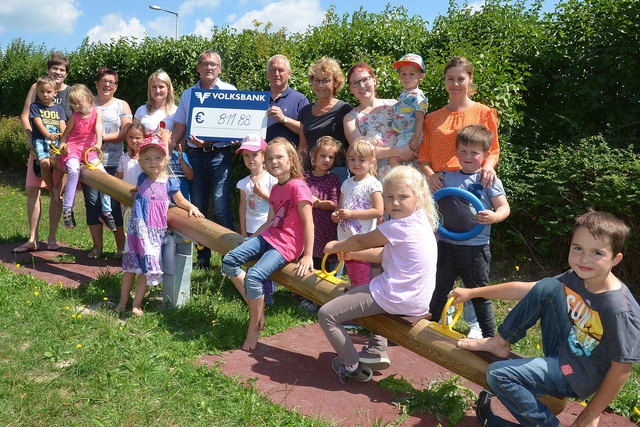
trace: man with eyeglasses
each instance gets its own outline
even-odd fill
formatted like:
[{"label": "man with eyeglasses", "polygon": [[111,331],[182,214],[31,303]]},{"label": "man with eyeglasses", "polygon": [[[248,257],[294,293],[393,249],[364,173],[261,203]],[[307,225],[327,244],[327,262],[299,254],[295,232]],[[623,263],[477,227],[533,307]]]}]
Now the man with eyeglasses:
[{"label": "man with eyeglasses", "polygon": [[[222,62],[219,54],[213,50],[206,50],[198,57],[197,70],[201,78],[196,84],[183,92],[179,105],[174,117],[175,124],[171,140],[172,148],[186,139],[188,153],[195,176],[191,182],[191,201],[206,217],[233,231],[233,218],[231,210],[231,175],[233,155],[232,143],[225,141],[205,141],[192,135],[185,135],[187,126],[191,95],[193,89],[205,89],[238,90],[235,86],[222,81],[218,78],[222,70]],[[211,252],[209,248],[198,249],[196,268],[206,269],[210,268]],[[208,215],[208,206],[211,197],[213,202],[213,215]]]},{"label": "man with eyeglasses", "polygon": [[298,119],[300,110],[310,102],[305,95],[289,87],[288,83],[291,72],[290,61],[283,55],[278,54],[273,56],[268,60],[266,72],[270,87],[270,106],[267,111],[268,119],[268,124],[266,136],[266,140],[269,141],[276,137],[283,137],[289,140],[297,147],[299,142],[299,137],[301,129]]}]

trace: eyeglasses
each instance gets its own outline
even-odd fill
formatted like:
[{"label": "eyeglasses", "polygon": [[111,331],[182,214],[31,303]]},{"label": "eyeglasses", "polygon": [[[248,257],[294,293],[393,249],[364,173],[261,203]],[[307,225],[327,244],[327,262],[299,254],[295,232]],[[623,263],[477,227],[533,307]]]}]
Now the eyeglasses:
[{"label": "eyeglasses", "polygon": [[321,79],[323,80],[317,79],[313,79],[312,82],[313,85],[320,86],[327,86],[333,81],[330,79]]},{"label": "eyeglasses", "polygon": [[209,67],[214,68],[214,69],[219,67],[220,65],[220,64],[213,62],[199,62],[198,65],[206,68]]},{"label": "eyeglasses", "polygon": [[102,79],[98,82],[104,85],[108,85],[115,86],[118,84],[116,81],[107,80],[103,79]]},{"label": "eyeglasses", "polygon": [[368,84],[372,79],[372,76],[366,76],[359,80],[351,82],[349,84],[350,87],[355,89],[361,85],[364,86]]}]

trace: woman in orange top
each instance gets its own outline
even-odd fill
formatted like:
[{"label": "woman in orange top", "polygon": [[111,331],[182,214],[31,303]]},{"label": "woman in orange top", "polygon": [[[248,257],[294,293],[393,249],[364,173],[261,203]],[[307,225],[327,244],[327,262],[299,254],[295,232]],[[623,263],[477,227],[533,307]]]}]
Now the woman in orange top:
[{"label": "woman in orange top", "polygon": [[456,136],[458,131],[465,126],[471,124],[483,124],[493,133],[494,137],[490,150],[490,154],[484,162],[480,175],[483,186],[492,184],[496,176],[495,168],[498,162],[499,154],[499,148],[497,132],[497,112],[486,105],[474,101],[469,97],[476,93],[473,83],[473,65],[467,58],[457,56],[450,59],[444,69],[444,83],[449,96],[449,103],[444,107],[425,116],[423,137],[418,157],[421,170],[427,178],[432,191],[443,188],[441,171],[455,171],[461,168],[456,153]]}]

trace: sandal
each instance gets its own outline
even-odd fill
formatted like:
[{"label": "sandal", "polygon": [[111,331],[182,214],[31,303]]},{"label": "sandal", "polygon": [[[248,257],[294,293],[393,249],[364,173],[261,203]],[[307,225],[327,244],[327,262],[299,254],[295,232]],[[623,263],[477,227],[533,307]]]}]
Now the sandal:
[{"label": "sandal", "polygon": [[60,249],[60,245],[56,243],[50,244],[52,243],[48,243],[46,247],[46,250],[49,251],[59,251]]},{"label": "sandal", "polygon": [[13,249],[12,248],[12,253],[24,253],[38,250],[38,244],[35,242],[27,242],[23,244]]},{"label": "sandal", "polygon": [[88,253],[87,257],[90,259],[100,259],[102,256],[102,250],[95,247]]},{"label": "sandal", "polygon": [[116,251],[114,254],[113,258],[116,260],[122,260],[123,256],[123,251]]}]

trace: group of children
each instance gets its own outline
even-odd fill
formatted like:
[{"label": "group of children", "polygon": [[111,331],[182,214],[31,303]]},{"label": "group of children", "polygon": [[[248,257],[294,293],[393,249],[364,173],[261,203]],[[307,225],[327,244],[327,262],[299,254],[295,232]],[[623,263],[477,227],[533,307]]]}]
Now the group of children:
[{"label": "group of children", "polygon": [[[622,258],[622,246],[629,230],[621,221],[606,213],[590,212],[578,218],[572,236],[567,273],[535,283],[509,283],[488,287],[490,225],[504,220],[511,212],[500,180],[484,188],[477,176],[494,136],[482,125],[469,125],[457,132],[456,151],[462,169],[444,175],[444,185],[467,189],[477,194],[486,209],[476,213],[478,222],[488,227],[472,241],[460,242],[436,237],[437,210],[425,178],[412,166],[395,166],[380,183],[377,179],[374,141],[362,136],[347,149],[347,163],[352,176],[342,183],[331,171],[342,146],[332,137],[319,138],[311,154],[312,170],[304,171],[294,145],[282,137],[267,142],[257,135],[247,136],[238,149],[250,174],[240,182],[240,228],[245,241],[222,258],[222,269],[248,304],[250,320],[243,349],[253,350],[265,325],[264,308],[266,296],[275,290],[268,277],[287,263],[294,262],[298,277],[318,268],[325,253],[332,254],[331,267],[343,259],[352,287],[348,292],[324,305],[318,313],[320,325],[337,354],[331,365],[343,383],[350,379],[368,381],[373,373],[355,349],[343,325],[350,320],[382,313],[418,316],[431,312],[437,320],[448,296],[460,302],[472,300],[484,339],[459,341],[460,348],[484,350],[506,358],[510,345],[518,341],[541,318],[544,358],[507,360],[490,365],[486,378],[493,391],[521,423],[528,425],[558,425],[558,419],[534,397],[545,394],[583,397],[597,393],[577,419],[586,424],[595,421],[624,384],[632,363],[640,362],[640,308],[626,286],[610,271]],[[170,200],[199,219],[203,215],[182,195],[180,180],[169,174],[169,165],[187,181],[192,175],[186,156],[179,147],[169,155],[169,132],[162,129],[149,136],[139,124],[132,124],[127,131],[128,152],[118,169],[118,176],[137,187],[128,225],[119,311],[125,310],[136,274],[139,278],[133,304],[133,315],[142,315],[142,300],[148,287],[161,281],[160,251],[167,224],[167,212]],[[73,86],[68,97],[74,112],[66,127],[64,112],[52,106],[51,95],[55,86],[44,77],[38,81],[38,102],[32,109],[35,127],[33,143],[46,182],[51,177],[47,153],[60,142],[59,148],[69,176],[64,201],[65,226],[75,226],[72,210],[80,160],[88,148],[101,146],[100,117],[87,87]],[[425,72],[416,58],[406,56],[397,64],[405,91],[396,116],[401,143],[416,150],[427,101],[417,87]],[[490,298],[522,299],[496,331]],[[477,412],[490,425],[506,425],[490,411],[490,394],[484,392]],[[371,264],[382,264],[382,273],[372,278]],[[452,289],[457,277],[462,279],[465,287]],[[240,266],[252,260],[258,261],[245,271]],[[105,207],[106,224],[110,213]]]}]

